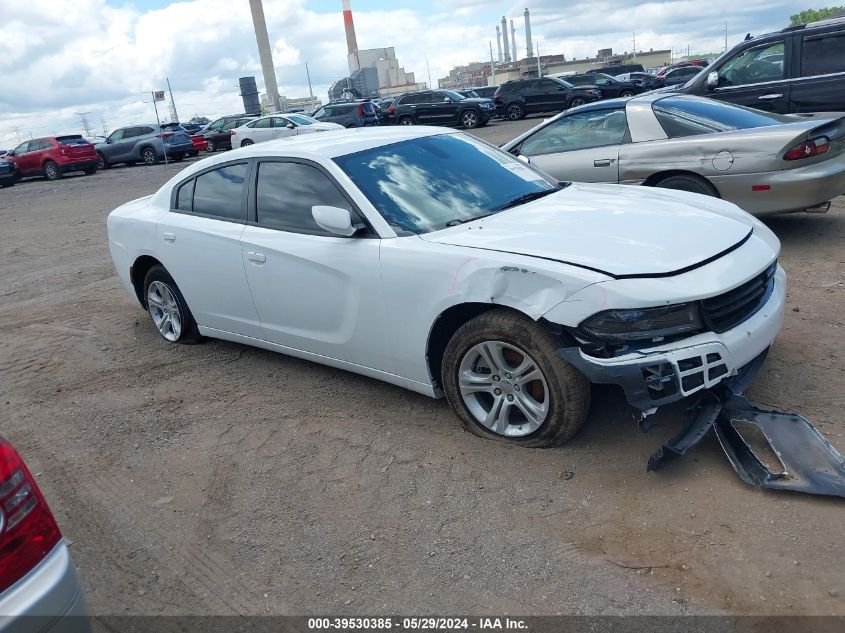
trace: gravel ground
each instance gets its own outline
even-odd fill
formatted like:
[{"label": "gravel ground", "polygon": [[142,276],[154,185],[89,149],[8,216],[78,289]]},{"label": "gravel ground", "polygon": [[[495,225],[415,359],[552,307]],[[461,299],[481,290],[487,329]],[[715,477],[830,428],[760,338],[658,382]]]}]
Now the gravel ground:
[{"label": "gravel ground", "polygon": [[[573,442],[556,450],[529,450],[486,441],[462,431],[447,405],[379,382],[266,351],[213,340],[197,346],[171,346],[158,337],[149,318],[117,283],[106,244],[105,217],[114,206],[152,192],[184,165],[120,168],[52,183],[36,179],[0,192],[0,400],[3,431],[26,456],[71,543],[94,614],[370,614],[379,613],[642,614],[711,613],[758,614],[845,614],[841,501],[746,488],[733,473],[712,437],[658,474],[645,472],[647,457],[676,431],[684,405],[659,412],[657,427],[646,435],[637,429],[617,389],[595,388],[591,420]],[[755,402],[802,413],[844,451],[845,353],[842,306],[845,274],[845,203],[841,197],[827,215],[790,215],[768,221],[783,242],[782,262],[791,280],[785,326],[749,394]],[[492,124],[478,134],[499,143],[541,120]]]}]

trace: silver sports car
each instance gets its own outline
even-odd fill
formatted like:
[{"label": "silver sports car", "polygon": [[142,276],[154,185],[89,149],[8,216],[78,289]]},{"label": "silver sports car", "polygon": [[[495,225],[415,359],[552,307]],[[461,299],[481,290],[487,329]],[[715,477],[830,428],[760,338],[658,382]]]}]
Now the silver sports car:
[{"label": "silver sports car", "polygon": [[633,184],[671,188],[722,197],[756,216],[797,211],[826,212],[830,199],[845,193],[845,113],[779,115],[699,97],[669,93],[652,93],[631,98],[600,101],[563,112],[505,144],[503,148],[560,180]]}]

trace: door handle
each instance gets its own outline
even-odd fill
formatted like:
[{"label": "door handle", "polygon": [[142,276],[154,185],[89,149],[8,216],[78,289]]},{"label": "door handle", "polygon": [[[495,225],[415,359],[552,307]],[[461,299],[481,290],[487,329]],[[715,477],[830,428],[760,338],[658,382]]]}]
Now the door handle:
[{"label": "door handle", "polygon": [[247,252],[247,256],[250,261],[257,263],[262,263],[266,262],[266,258],[264,254],[256,252]]},{"label": "door handle", "polygon": [[175,241],[176,237],[177,236],[173,233],[169,232],[163,232],[162,235],[163,240],[171,243]]},{"label": "door handle", "polygon": [[615,163],[615,159],[602,159],[598,160],[594,160],[594,167],[607,167],[611,166],[614,161]]},{"label": "door handle", "polygon": [[759,101],[772,101],[783,97],[783,93],[771,93],[773,94],[768,94],[757,97]]}]

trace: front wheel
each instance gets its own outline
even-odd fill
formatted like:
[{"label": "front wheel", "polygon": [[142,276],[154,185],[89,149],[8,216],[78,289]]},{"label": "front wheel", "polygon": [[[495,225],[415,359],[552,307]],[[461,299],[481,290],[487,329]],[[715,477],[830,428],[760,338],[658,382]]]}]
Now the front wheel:
[{"label": "front wheel", "polygon": [[98,160],[97,165],[97,167],[100,171],[109,167],[109,165],[106,161],[102,153],[98,152],[97,153]]},{"label": "front wheel", "polygon": [[49,160],[44,163],[43,168],[43,172],[46,179],[52,181],[56,180],[62,177],[62,174],[55,162]]},{"label": "front wheel", "polygon": [[461,124],[464,128],[469,129],[474,129],[478,127],[480,122],[480,118],[476,112],[470,110],[465,112],[461,116]]},{"label": "front wheel", "polygon": [[629,90],[625,90],[621,91],[619,96],[622,98],[632,97],[636,94],[633,91]]},{"label": "front wheel", "polygon": [[150,166],[157,164],[158,158],[156,151],[152,147],[147,147],[142,150],[141,156],[143,161],[145,165]]},{"label": "front wheel", "polygon": [[198,342],[201,338],[196,323],[184,298],[175,282],[163,266],[157,265],[151,268],[145,277],[144,288],[144,296],[148,311],[160,335],[169,342],[190,344]]},{"label": "front wheel", "polygon": [[460,327],[448,344],[443,358],[441,379],[448,400],[468,430],[482,437],[508,441],[531,447],[548,447],[563,443],[571,439],[584,425],[589,407],[589,383],[581,373],[556,355],[555,351],[561,344],[544,328],[530,318],[512,311],[495,309],[481,314]]}]

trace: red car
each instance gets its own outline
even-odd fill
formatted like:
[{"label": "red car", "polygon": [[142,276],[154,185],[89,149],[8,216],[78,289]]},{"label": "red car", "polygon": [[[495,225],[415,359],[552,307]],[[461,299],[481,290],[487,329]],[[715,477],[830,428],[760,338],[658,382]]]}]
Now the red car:
[{"label": "red car", "polygon": [[42,175],[49,180],[55,180],[60,178],[66,173],[76,171],[83,171],[86,175],[94,174],[97,170],[98,157],[93,145],[78,134],[65,136],[47,137],[33,139],[23,143],[14,149],[9,155],[15,164],[19,177]]},{"label": "red car", "polygon": [[208,146],[208,142],[203,135],[191,135],[191,141],[193,145],[193,151],[188,154],[192,156],[196,156],[200,153],[198,152],[207,150]]}]

